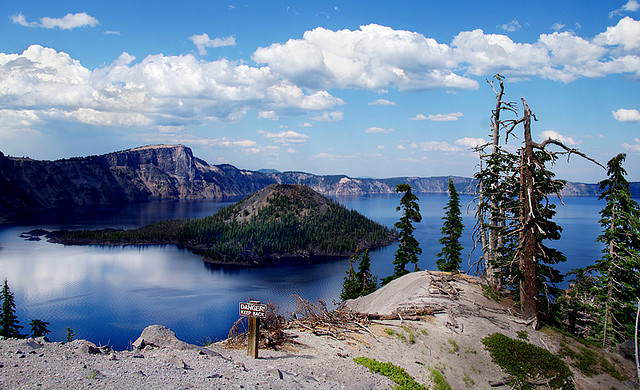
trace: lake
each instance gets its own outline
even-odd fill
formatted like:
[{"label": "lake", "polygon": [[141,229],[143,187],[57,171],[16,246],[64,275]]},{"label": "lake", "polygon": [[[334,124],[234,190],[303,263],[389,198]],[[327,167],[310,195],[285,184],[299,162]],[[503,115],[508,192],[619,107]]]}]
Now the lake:
[{"label": "lake", "polygon": [[[18,317],[25,333],[29,332],[29,322],[35,318],[50,322],[50,340],[59,341],[64,340],[66,327],[72,328],[77,337],[121,350],[128,348],[147,325],[162,324],[175,331],[179,339],[195,344],[225,338],[231,326],[238,318],[238,302],[254,299],[276,303],[283,312],[295,310],[295,294],[313,302],[324,300],[331,308],[338,299],[348,262],[344,259],[319,259],[313,262],[307,260],[257,268],[242,268],[205,264],[200,257],[175,246],[114,247],[102,246],[66,246],[40,241],[30,241],[20,237],[22,233],[38,228],[49,229],[79,229],[113,227],[131,228],[166,219],[202,217],[213,213],[232,202],[183,201],[129,204],[121,207],[107,206],[45,211],[24,216],[0,227],[0,279],[7,278],[16,301]],[[563,272],[592,263],[601,256],[601,244],[594,242],[602,230],[597,222],[603,202],[591,197],[569,197],[564,199],[565,206],[560,205],[555,219],[564,229],[562,239],[551,245],[565,252],[568,261],[558,267]],[[418,266],[422,269],[435,269],[435,255],[440,251],[439,238],[447,195],[419,194],[423,221],[416,225],[415,235],[424,251]],[[401,214],[395,210],[401,196],[393,194],[334,198],[341,203],[391,228]],[[393,258],[397,243],[371,252],[372,271],[380,279],[393,273]],[[463,270],[468,268],[467,257],[472,247],[471,235],[474,223],[473,208],[466,214],[466,208],[473,198],[464,194],[461,198],[465,228],[461,242],[464,247]],[[480,255],[476,251],[471,258],[474,262]]]}]

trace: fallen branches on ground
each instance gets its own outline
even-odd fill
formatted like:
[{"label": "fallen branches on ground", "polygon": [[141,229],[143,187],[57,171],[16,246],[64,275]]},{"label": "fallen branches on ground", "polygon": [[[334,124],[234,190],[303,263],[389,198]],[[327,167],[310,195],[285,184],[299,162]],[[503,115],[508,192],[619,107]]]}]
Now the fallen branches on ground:
[{"label": "fallen branches on ground", "polygon": [[339,310],[329,311],[326,306],[326,302],[319,300],[316,305],[296,295],[296,309],[289,326],[296,327],[309,331],[318,336],[328,336],[340,340],[347,338],[346,333],[351,332],[359,333],[363,330],[373,335],[373,333],[366,327],[370,322],[367,315],[346,310]]},{"label": "fallen branches on ground", "polygon": [[[293,337],[284,332],[287,322],[284,316],[279,313],[279,307],[273,303],[267,303],[266,317],[260,320],[259,345],[260,349],[277,349],[287,343],[293,341]],[[225,345],[228,348],[247,348],[248,334],[246,323],[246,317],[240,317],[232,326],[229,332]]]}]

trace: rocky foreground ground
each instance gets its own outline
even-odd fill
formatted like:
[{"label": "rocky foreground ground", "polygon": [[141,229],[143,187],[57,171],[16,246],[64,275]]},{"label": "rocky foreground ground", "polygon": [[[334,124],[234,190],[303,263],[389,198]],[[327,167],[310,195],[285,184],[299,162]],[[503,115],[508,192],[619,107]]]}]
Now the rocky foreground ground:
[{"label": "rocky foreground ground", "polygon": [[[496,302],[484,296],[477,280],[466,276],[452,277],[445,274],[425,271],[413,273],[393,282],[369,296],[347,302],[346,309],[380,315],[360,330],[325,335],[299,326],[285,330],[293,341],[275,350],[260,350],[258,359],[247,357],[245,349],[228,349],[223,341],[203,347],[180,342],[170,330],[158,325],[147,327],[129,351],[115,351],[81,340],[64,343],[51,343],[38,339],[0,341],[0,389],[234,389],[387,389],[395,385],[389,379],[354,362],[353,358],[362,356],[401,366],[420,383],[426,386],[433,386],[431,370],[439,370],[453,389],[510,388],[504,385],[491,387],[507,375],[491,359],[480,340],[489,334],[499,332],[514,338],[525,333],[531,343],[557,353],[561,342],[571,345],[571,341],[552,331],[536,331],[509,314],[508,304]],[[604,373],[588,377],[572,366],[576,389],[632,389],[636,380],[634,364],[614,353],[598,350],[625,378],[622,382]],[[430,309],[431,315],[408,316],[396,315],[421,307]]]}]

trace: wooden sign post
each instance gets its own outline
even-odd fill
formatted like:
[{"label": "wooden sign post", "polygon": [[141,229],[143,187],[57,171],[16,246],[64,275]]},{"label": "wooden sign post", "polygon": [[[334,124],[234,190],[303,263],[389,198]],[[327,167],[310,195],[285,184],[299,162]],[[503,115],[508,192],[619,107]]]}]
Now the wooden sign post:
[{"label": "wooden sign post", "polygon": [[258,359],[258,347],[259,337],[258,339],[259,332],[260,318],[266,318],[266,305],[259,302],[261,301],[249,301],[248,303],[244,302],[240,302],[240,315],[249,317],[248,320],[249,327],[247,355]]}]

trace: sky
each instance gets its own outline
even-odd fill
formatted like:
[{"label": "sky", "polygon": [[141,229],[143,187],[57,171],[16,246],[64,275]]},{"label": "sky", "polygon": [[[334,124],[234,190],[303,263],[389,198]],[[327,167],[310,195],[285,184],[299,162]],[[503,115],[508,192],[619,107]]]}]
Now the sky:
[{"label": "sky", "polygon": [[[640,181],[640,2],[636,0],[586,2],[581,0],[520,2],[488,1],[224,1],[46,1],[3,1],[0,5],[0,150],[6,155],[48,160],[100,154],[151,144],[182,144],[191,147],[195,155],[212,164],[228,163],[243,169],[269,169],[380,178],[403,176],[472,176],[478,167],[478,155],[470,148],[489,141],[491,109],[495,106],[495,94],[488,82],[496,73],[505,76],[505,99],[519,104],[524,97],[538,120],[532,126],[534,141],[555,138],[604,164],[618,153],[627,153],[628,180]],[[552,167],[558,178],[592,183],[605,179],[607,171],[575,155],[568,161],[563,157]],[[510,139],[511,148],[516,148],[521,139]]]}]

